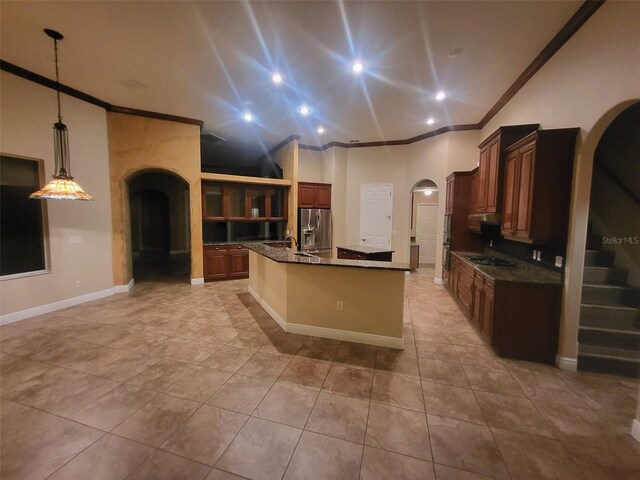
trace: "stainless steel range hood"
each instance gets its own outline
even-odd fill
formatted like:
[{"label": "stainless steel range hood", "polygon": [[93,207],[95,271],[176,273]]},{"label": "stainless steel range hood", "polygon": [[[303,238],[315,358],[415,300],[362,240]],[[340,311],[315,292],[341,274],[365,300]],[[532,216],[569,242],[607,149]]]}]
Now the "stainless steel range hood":
[{"label": "stainless steel range hood", "polygon": [[496,225],[501,225],[501,213],[477,213],[475,214],[468,215],[468,221],[477,221],[481,223],[491,224]]}]

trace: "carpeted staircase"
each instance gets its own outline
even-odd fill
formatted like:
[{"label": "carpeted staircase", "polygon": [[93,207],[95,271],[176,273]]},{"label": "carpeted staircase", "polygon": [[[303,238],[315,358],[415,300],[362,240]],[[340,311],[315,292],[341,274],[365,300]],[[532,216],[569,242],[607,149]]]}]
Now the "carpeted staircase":
[{"label": "carpeted staircase", "polygon": [[602,241],[601,237],[589,236],[585,260],[579,330],[578,369],[582,370],[636,377],[640,377],[640,289],[627,286],[627,269],[615,267],[615,253],[601,249]]}]

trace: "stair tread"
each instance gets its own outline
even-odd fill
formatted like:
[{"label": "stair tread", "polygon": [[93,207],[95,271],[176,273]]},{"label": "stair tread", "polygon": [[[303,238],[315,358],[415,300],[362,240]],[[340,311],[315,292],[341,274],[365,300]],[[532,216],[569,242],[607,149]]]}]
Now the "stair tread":
[{"label": "stair tread", "polygon": [[636,290],[640,290],[636,287],[632,287],[627,285],[603,284],[605,283],[583,283],[583,287],[587,287],[608,288],[615,289]]},{"label": "stair tread", "polygon": [[608,309],[620,310],[635,311],[640,311],[640,308],[633,307],[628,305],[620,304],[599,304],[585,303],[581,303],[581,307],[597,308]]},{"label": "stair tread", "polygon": [[590,326],[579,326],[579,329],[582,330],[597,331],[608,332],[618,334],[624,334],[635,335],[640,336],[640,328],[633,328],[631,329],[627,328],[623,328],[619,329],[608,327],[603,327],[588,325]]},{"label": "stair tread", "polygon": [[579,355],[614,359],[627,361],[640,362],[640,352],[635,349],[626,349],[600,346],[581,343],[578,349],[578,353]]}]

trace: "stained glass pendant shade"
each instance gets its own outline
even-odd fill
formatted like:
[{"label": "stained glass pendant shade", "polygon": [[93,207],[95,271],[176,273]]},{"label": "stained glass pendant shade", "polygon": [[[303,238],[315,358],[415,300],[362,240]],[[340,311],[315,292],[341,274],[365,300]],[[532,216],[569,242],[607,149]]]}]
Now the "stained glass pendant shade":
[{"label": "stained glass pendant shade", "polygon": [[29,196],[34,199],[90,200],[94,200],[93,196],[87,193],[75,182],[70,170],[70,159],[69,150],[68,131],[66,126],[62,121],[60,106],[60,97],[58,65],[57,46],[57,42],[65,37],[61,34],[53,30],[45,29],[44,31],[48,36],[54,40],[55,65],[56,69],[56,85],[58,116],[58,121],[53,125],[54,139],[54,150],[55,172],[52,180],[41,189]]}]

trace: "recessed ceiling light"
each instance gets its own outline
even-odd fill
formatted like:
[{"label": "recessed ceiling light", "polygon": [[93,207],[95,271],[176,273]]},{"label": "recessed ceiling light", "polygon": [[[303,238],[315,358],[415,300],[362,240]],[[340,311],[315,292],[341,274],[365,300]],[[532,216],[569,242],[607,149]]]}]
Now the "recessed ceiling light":
[{"label": "recessed ceiling light", "polygon": [[429,118],[429,120],[428,118],[426,122],[427,124],[428,125],[432,125],[436,122],[435,121],[433,118]]},{"label": "recessed ceiling light", "polygon": [[280,84],[283,80],[282,75],[276,72],[272,76],[272,80],[274,84]]},{"label": "recessed ceiling light", "polygon": [[242,119],[247,122],[252,122],[255,118],[255,116],[249,112],[245,112],[242,116]]},{"label": "recessed ceiling light", "polygon": [[446,95],[444,91],[438,91],[436,95],[435,96],[436,100],[441,101],[446,97]]},{"label": "recessed ceiling light", "polygon": [[304,116],[308,115],[311,111],[310,107],[309,107],[305,104],[298,108],[299,113]]},{"label": "recessed ceiling light", "polygon": [[321,126],[317,128],[317,133],[319,134],[323,134],[325,131],[324,127]]},{"label": "recessed ceiling light", "polygon": [[355,61],[352,65],[352,72],[357,75],[361,73],[364,69],[364,65],[359,61]]}]

